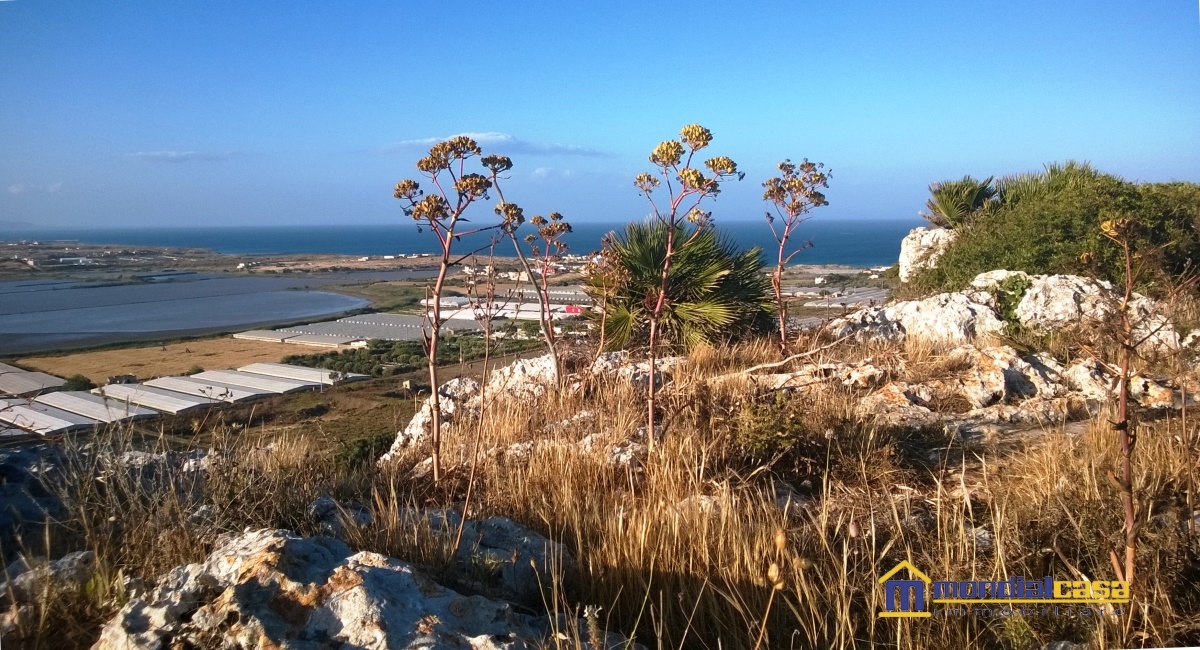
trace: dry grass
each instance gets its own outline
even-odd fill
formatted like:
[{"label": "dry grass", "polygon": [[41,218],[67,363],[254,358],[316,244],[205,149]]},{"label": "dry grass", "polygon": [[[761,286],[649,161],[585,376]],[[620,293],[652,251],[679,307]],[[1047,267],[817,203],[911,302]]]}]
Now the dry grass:
[{"label": "dry grass", "polygon": [[196,366],[210,370],[233,368],[257,362],[277,362],[287,355],[304,353],[313,349],[302,346],[221,337],[160,345],[86,352],[56,356],[20,358],[17,362],[22,366],[60,376],[81,374],[102,385],[110,375],[131,374],[144,379],[161,376],[182,374]]},{"label": "dry grass", "polygon": [[[388,471],[337,466],[329,451],[302,437],[277,441],[268,451],[225,430],[216,432],[211,469],[196,498],[179,473],[149,489],[125,480],[92,481],[104,472],[94,451],[73,468],[64,487],[72,515],[65,529],[52,532],[55,549],[92,548],[100,558],[95,586],[41,601],[35,623],[21,629],[28,647],[83,647],[120,603],[119,575],[153,580],[169,567],[203,558],[220,532],[271,525],[316,534],[305,508],[322,493],[375,507],[375,521],[348,533],[351,545],[417,562],[445,580],[451,549],[409,507],[463,508],[471,463],[478,458],[470,516],[506,515],[566,544],[579,560],[579,574],[555,576],[550,602],[571,612],[601,606],[598,623],[662,648],[1036,648],[1055,640],[1084,641],[1103,647],[1200,643],[1200,569],[1196,531],[1189,527],[1200,440],[1195,416],[1145,422],[1135,456],[1143,538],[1132,610],[1121,618],[978,617],[907,621],[876,618],[883,597],[877,578],[904,558],[935,576],[984,579],[1011,575],[1112,578],[1107,553],[1122,544],[1119,493],[1104,476],[1117,462],[1117,439],[1100,419],[1081,436],[1051,431],[1022,445],[978,445],[955,455],[957,467],[930,461],[930,452],[951,442],[891,435],[854,418],[856,392],[840,390],[800,395],[754,395],[744,382],[711,383],[707,379],[773,359],[773,343],[701,350],[663,393],[667,438],[641,466],[624,467],[578,449],[577,441],[596,432],[618,442],[633,437],[645,418],[641,393],[618,383],[591,385],[583,393],[553,392],[536,404],[495,403],[474,421],[448,429],[443,445],[449,477],[438,486],[408,477],[408,470],[424,459],[427,450],[413,449]],[[845,346],[817,354],[811,361],[872,359],[906,378],[917,379],[949,370],[936,348]],[[597,416],[580,426],[546,428],[585,410]],[[212,519],[189,521],[199,502],[216,506]],[[99,444],[117,452],[130,444],[117,432]],[[527,455],[500,452],[522,442],[536,442]],[[782,508],[775,491],[786,483],[794,500]],[[769,574],[783,584],[774,591]]]}]

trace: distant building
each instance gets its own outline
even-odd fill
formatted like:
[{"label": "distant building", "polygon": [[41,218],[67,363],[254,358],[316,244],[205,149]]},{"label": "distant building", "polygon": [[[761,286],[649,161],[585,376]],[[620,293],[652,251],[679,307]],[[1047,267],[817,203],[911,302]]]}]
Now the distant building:
[{"label": "distant building", "polygon": [[819,276],[814,278],[813,283],[814,281],[814,285],[818,285],[825,284],[826,282],[826,278],[822,276]]}]

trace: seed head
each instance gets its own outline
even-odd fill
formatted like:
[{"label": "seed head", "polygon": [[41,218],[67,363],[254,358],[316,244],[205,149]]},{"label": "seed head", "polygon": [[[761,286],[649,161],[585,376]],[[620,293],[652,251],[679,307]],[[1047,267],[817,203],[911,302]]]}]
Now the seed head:
[{"label": "seed head", "polygon": [[683,152],[683,146],[677,141],[669,140],[664,141],[657,145],[650,155],[649,160],[656,165],[663,168],[678,165],[681,160]]},{"label": "seed head", "polygon": [[698,124],[691,124],[682,128],[680,134],[681,141],[694,151],[701,149],[707,146],[711,143],[713,137],[712,132]]},{"label": "seed head", "polygon": [[777,550],[782,553],[786,552],[788,544],[786,533],[782,528],[776,530],[774,538],[774,544]]},{"label": "seed head", "polygon": [[768,570],[767,575],[768,580],[772,585],[775,590],[779,590],[783,589],[784,585],[781,569],[777,563],[772,562]]}]

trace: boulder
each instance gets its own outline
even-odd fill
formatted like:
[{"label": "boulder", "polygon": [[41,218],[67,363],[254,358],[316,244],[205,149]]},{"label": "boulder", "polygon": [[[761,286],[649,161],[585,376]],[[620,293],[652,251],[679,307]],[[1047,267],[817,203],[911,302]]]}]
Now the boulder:
[{"label": "boulder", "polygon": [[544,605],[551,597],[546,591],[552,588],[552,574],[557,573],[565,578],[577,573],[577,561],[564,545],[557,543],[506,517],[493,517],[479,522],[471,521],[464,528],[463,539],[456,555],[459,566],[459,579],[471,582],[479,591],[535,609]]},{"label": "boulder", "polygon": [[[439,399],[439,409],[443,423],[452,422],[477,411],[479,403],[480,383],[473,379],[460,377],[447,381],[438,389]],[[433,397],[430,396],[402,431],[399,432],[389,451],[380,457],[379,464],[385,464],[394,460],[403,449],[422,440],[431,433],[433,406]]]},{"label": "boulder", "polygon": [[901,282],[907,282],[917,271],[927,268],[935,268],[938,259],[950,244],[957,239],[958,233],[952,229],[919,227],[914,229],[902,240],[899,261],[899,278]]},{"label": "boulder", "polygon": [[1002,332],[1005,324],[990,306],[976,301],[972,297],[962,293],[943,293],[923,300],[900,302],[885,308],[888,319],[899,323],[906,337],[956,344],[969,342],[980,336]]},{"label": "boulder", "polygon": [[1081,322],[1102,320],[1111,313],[1114,297],[1110,283],[1072,275],[1053,275],[1049,276],[1028,276],[1029,285],[1016,308],[1016,315],[1021,325],[1040,330],[1054,330],[1066,328]]},{"label": "boulder", "polygon": [[[633,361],[631,355],[626,351],[601,353],[588,369],[594,377],[605,377],[627,383],[636,388],[645,389],[649,380],[649,361]],[[670,380],[671,374],[688,361],[686,356],[660,357],[656,361],[656,387],[660,387]]]},{"label": "boulder", "polygon": [[91,580],[95,567],[95,554],[90,551],[81,551],[68,554],[60,559],[47,563],[41,560],[18,560],[4,570],[9,579],[0,586],[0,598],[8,598],[10,594],[19,603],[29,602],[37,597],[38,593],[48,582],[60,586],[81,585]]},{"label": "boulder", "polygon": [[832,321],[827,327],[831,335],[839,338],[851,336],[856,338],[897,341],[909,337],[955,345],[973,341],[976,337],[1003,331],[1004,324],[990,305],[976,301],[973,296],[962,293],[943,293],[918,301],[903,301],[888,306],[862,309]]},{"label": "boulder", "polygon": [[309,505],[307,512],[310,518],[319,526],[324,534],[340,539],[344,535],[346,526],[361,526],[369,524],[372,520],[371,512],[365,508],[356,505],[341,503],[326,495],[317,498]]},{"label": "boulder", "polygon": [[[466,596],[437,584],[408,563],[370,552],[352,553],[344,543],[327,537],[301,538],[287,531],[266,529],[225,538],[203,563],[174,568],[147,599],[131,599],[103,629],[96,650],[162,650],[175,647],[198,647],[305,649],[325,647],[353,647],[368,650],[402,649],[443,650],[470,648],[478,650],[531,650],[549,643],[552,626],[547,618],[521,614],[506,603],[479,596]],[[625,639],[610,634],[599,644],[607,650],[621,647]]]},{"label": "boulder", "polygon": [[1151,409],[1172,409],[1176,404],[1175,390],[1155,380],[1139,375],[1135,375],[1130,378],[1130,397],[1137,401],[1141,407]]},{"label": "boulder", "polygon": [[909,430],[918,430],[930,428],[939,428],[943,426],[942,417],[930,409],[917,403],[922,400],[913,392],[912,387],[902,382],[894,382],[886,385],[881,389],[859,401],[858,414],[865,419],[873,419],[877,424],[886,428]]},{"label": "boulder", "polygon": [[539,357],[517,360],[507,366],[495,370],[490,373],[486,391],[488,398],[499,395],[522,399],[539,398],[545,395],[547,390],[555,385],[557,378],[553,357],[547,354]]},{"label": "boulder", "polygon": [[1074,362],[1062,372],[1062,376],[1065,386],[1071,390],[1079,392],[1089,399],[1098,400],[1107,400],[1110,395],[1111,384],[1108,379],[1103,366],[1094,360],[1088,359]]}]

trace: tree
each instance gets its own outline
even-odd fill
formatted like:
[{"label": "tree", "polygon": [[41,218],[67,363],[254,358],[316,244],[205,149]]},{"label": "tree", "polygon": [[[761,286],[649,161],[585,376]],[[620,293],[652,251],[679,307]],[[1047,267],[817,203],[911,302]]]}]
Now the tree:
[{"label": "tree", "polygon": [[993,176],[981,182],[968,175],[958,180],[951,180],[930,184],[929,189],[931,196],[926,203],[926,211],[919,214],[932,224],[946,228],[959,228],[973,216],[985,210],[996,200],[997,192],[993,184]]},{"label": "tree", "polygon": [[[654,447],[655,413],[656,347],[661,319],[666,302],[669,275],[672,262],[677,250],[685,247],[709,225],[711,215],[699,209],[702,202],[719,194],[721,181],[733,178],[740,180],[743,176],[732,159],[724,156],[713,157],[703,162],[711,177],[692,164],[695,154],[709,145],[713,138],[712,132],[696,123],[682,127],[679,139],[663,141],[649,154],[649,160],[656,168],[658,175],[644,171],[635,178],[634,184],[650,203],[653,217],[666,227],[666,239],[658,291],[647,314],[649,327],[648,338],[649,376],[647,392],[647,434],[650,450]],[[679,227],[685,221],[696,225],[688,240],[677,241],[675,237],[683,232]],[[652,196],[655,190],[665,184],[668,199],[661,207]]]},{"label": "tree", "polygon": [[[449,269],[478,251],[455,256],[454,245],[461,237],[502,227],[515,229],[521,218],[520,207],[503,201],[495,210],[501,220],[497,223],[474,227],[461,227],[465,222],[464,213],[473,203],[488,199],[488,191],[496,185],[500,173],[508,171],[512,166],[511,160],[503,156],[482,156],[482,151],[475,141],[464,135],[433,145],[428,155],[417,162],[417,169],[431,181],[436,191],[426,195],[415,180],[404,179],[395,186],[394,197],[402,201],[404,213],[434,233],[440,245],[439,270],[433,286],[429,291],[430,309],[426,317],[430,325],[421,332],[427,359],[431,386],[431,432],[433,479],[436,483],[441,477],[440,455],[441,425],[438,367],[438,347],[442,323],[440,299]],[[489,176],[466,172],[466,161],[477,157],[489,172]]]},{"label": "tree", "polygon": [[[658,333],[661,345],[687,349],[732,338],[741,333],[761,332],[769,328],[772,318],[760,248],[739,252],[731,240],[720,238],[714,228],[676,225],[675,240],[691,242],[676,252],[667,280]],[[588,290],[597,303],[597,316],[601,321],[603,339],[611,350],[621,348],[633,342],[648,342],[650,317],[660,289],[660,273],[666,253],[668,226],[659,220],[628,224],[623,236],[609,238],[605,251],[622,274],[591,275],[588,279]],[[618,278],[608,291],[597,290],[612,278]]]},{"label": "tree", "polygon": [[[787,344],[787,303],[782,292],[782,278],[785,266],[799,252],[811,246],[811,241],[805,242],[796,250],[786,254],[787,243],[798,227],[805,221],[813,208],[829,204],[820,188],[827,188],[831,173],[823,171],[824,163],[814,163],[805,158],[798,166],[787,159],[778,165],[781,176],[772,178],[763,183],[764,189],[763,198],[772,204],[774,212],[766,211],[766,219],[778,246],[777,262],[772,278],[772,282],[778,315],[781,351],[786,352]],[[782,222],[777,230],[775,223],[776,216]]]}]

